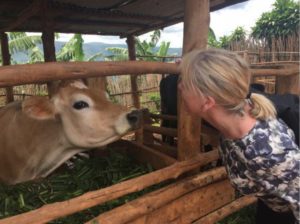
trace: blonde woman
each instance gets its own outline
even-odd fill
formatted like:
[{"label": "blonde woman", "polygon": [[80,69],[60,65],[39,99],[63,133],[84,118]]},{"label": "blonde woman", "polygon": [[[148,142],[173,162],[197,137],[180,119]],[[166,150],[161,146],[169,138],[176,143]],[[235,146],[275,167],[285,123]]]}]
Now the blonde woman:
[{"label": "blonde woman", "polygon": [[299,175],[300,151],[294,140],[294,134],[283,121],[276,118],[276,110],[270,101],[262,95],[249,92],[250,76],[250,71],[246,62],[235,53],[223,50],[210,49],[202,51],[198,50],[188,53],[183,59],[180,66],[182,75],[178,86],[187,109],[192,114],[199,116],[208,122],[221,132],[220,153],[232,184],[242,195],[255,194],[259,199],[256,222],[260,224],[285,224],[294,223],[296,219],[299,220]]}]

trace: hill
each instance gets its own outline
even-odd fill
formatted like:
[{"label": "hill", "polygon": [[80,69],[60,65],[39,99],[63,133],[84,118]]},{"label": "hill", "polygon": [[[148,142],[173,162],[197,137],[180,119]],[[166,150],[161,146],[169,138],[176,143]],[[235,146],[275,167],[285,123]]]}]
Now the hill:
[{"label": "hill", "polygon": [[[104,60],[105,55],[106,56],[112,55],[111,54],[111,52],[104,50],[107,48],[114,47],[123,48],[127,48],[127,45],[123,44],[110,44],[99,42],[92,42],[88,43],[84,43],[83,48],[85,56],[85,58],[88,58],[93,55],[99,52],[101,52],[104,56],[104,57],[99,59],[100,60]],[[28,61],[28,59],[27,52],[19,52],[12,55],[13,60],[17,62],[18,63],[24,63]],[[177,56],[181,55],[183,49],[179,48],[170,48],[168,52],[169,55],[177,55]],[[56,52],[58,52],[65,43],[66,42],[56,41],[55,44]],[[39,48],[42,49],[42,47],[40,44]],[[158,50],[158,49],[159,48],[155,49]]]}]

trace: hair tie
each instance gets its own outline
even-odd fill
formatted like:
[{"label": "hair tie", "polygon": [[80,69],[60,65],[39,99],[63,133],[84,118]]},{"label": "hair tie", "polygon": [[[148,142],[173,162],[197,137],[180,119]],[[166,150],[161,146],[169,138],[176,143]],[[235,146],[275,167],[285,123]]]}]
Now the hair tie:
[{"label": "hair tie", "polygon": [[252,92],[250,91],[249,91],[246,97],[246,99],[250,99],[251,97]]}]

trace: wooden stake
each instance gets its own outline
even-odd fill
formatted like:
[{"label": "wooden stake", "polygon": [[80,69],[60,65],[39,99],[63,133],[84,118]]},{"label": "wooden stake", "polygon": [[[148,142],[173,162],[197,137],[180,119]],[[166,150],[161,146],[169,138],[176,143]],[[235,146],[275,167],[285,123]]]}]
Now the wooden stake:
[{"label": "wooden stake", "polygon": [[[9,46],[7,34],[3,32],[0,33],[1,37],[1,45],[2,61],[2,65],[5,66],[10,65],[10,59]],[[13,87],[7,87],[5,88],[6,92],[6,103],[9,103],[14,101]]]},{"label": "wooden stake", "polygon": [[[210,7],[209,4],[209,0],[191,0],[185,1],[184,20],[184,33],[183,54],[185,54],[196,48],[206,48],[207,44],[207,40],[209,27],[209,19],[210,21],[209,12]],[[178,116],[179,120],[178,129],[178,160],[184,160],[190,158],[198,154],[200,147],[200,128],[201,122],[200,118],[194,117],[188,114],[184,105],[179,91],[178,94]]]}]

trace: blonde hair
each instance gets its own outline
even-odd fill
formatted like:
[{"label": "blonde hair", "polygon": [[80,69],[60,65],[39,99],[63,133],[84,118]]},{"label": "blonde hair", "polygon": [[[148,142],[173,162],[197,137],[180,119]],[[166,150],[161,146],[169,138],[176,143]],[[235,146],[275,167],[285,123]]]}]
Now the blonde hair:
[{"label": "blonde hair", "polygon": [[206,50],[195,50],[185,55],[180,65],[182,75],[181,76],[181,80],[183,87],[191,89],[200,95],[207,95],[213,97],[218,105],[222,106],[228,110],[237,113],[244,114],[244,108],[248,102],[251,107],[250,114],[252,117],[263,120],[276,117],[276,111],[271,101],[269,101],[264,95],[252,93],[247,100],[247,96],[249,92],[250,78],[251,76],[249,67],[246,61],[236,54],[237,53],[219,49],[208,49]]}]

